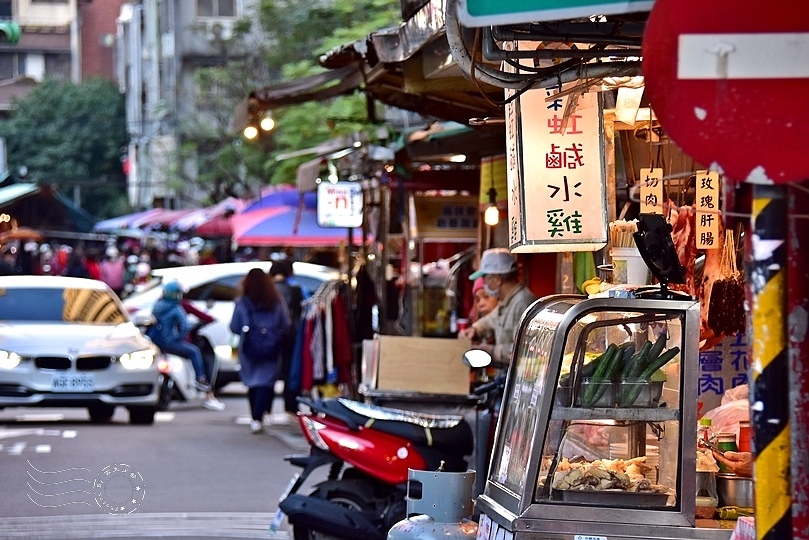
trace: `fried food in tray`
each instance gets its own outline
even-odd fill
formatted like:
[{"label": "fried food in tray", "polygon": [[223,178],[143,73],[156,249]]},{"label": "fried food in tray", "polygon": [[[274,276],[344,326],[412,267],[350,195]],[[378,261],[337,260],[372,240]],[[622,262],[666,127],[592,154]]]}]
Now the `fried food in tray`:
[{"label": "fried food in tray", "polygon": [[562,500],[572,502],[594,504],[618,504],[628,506],[666,506],[670,490],[664,486],[653,484],[644,475],[652,468],[645,464],[646,456],[629,459],[604,459],[587,462],[569,461],[566,457],[560,462],[553,477],[552,488],[561,493]]}]

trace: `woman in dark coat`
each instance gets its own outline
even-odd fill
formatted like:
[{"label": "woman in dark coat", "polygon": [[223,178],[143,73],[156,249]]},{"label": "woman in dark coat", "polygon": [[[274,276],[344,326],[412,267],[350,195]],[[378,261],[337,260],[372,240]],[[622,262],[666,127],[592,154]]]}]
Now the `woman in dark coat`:
[{"label": "woman in dark coat", "polygon": [[[291,323],[287,307],[270,277],[260,269],[251,269],[241,283],[242,294],[236,302],[230,328],[233,333],[240,336],[239,352],[241,381],[247,386],[252,418],[250,427],[253,433],[261,432],[264,412],[269,408],[273,395],[273,386],[277,377],[282,340]],[[263,331],[278,339],[264,339],[263,343],[273,343],[257,352],[247,350],[248,335],[252,326],[255,333],[260,325]]]}]

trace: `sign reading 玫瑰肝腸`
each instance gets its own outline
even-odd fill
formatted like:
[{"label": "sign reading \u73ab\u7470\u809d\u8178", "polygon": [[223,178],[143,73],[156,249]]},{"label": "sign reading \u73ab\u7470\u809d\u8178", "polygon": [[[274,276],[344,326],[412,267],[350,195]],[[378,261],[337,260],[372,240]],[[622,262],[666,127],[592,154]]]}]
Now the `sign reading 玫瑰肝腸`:
[{"label": "sign reading \u73ab\u7470\u809d\u8178", "polygon": [[592,251],[605,247],[607,239],[607,216],[602,141],[602,109],[598,93],[564,93],[559,86],[528,90],[507,105],[506,118],[508,181],[509,247],[514,252]]},{"label": "sign reading \u73ab\u7470\u809d\u8178", "polygon": [[721,187],[719,174],[715,171],[699,170],[696,174],[696,243],[697,249],[717,249],[721,247],[719,235],[720,231],[720,222],[722,218],[720,211],[720,197]]},{"label": "sign reading \u73ab\u7470\u809d\u8178", "polygon": [[644,11],[651,9],[654,0],[510,0],[506,2],[499,0],[458,0],[458,15],[461,22],[466,26],[472,27],[527,23],[537,21],[563,20],[596,15],[605,15]]}]

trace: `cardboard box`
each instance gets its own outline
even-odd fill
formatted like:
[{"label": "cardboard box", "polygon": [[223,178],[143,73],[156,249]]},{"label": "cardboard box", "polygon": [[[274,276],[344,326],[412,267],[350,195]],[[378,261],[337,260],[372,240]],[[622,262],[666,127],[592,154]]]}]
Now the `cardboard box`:
[{"label": "cardboard box", "polygon": [[462,361],[463,353],[471,348],[470,342],[466,340],[445,338],[432,338],[401,336],[377,336],[375,340],[376,368],[376,389],[387,391],[416,392],[435,394],[468,395],[470,387],[470,370]]}]

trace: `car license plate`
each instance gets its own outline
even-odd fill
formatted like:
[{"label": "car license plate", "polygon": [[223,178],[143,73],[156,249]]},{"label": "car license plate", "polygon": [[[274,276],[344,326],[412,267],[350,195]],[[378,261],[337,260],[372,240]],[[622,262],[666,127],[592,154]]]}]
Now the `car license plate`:
[{"label": "car license plate", "polygon": [[90,374],[62,374],[60,375],[54,375],[52,382],[52,392],[92,392],[94,389],[94,375]]}]

